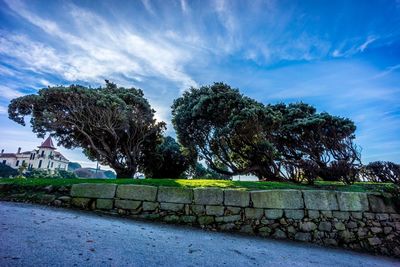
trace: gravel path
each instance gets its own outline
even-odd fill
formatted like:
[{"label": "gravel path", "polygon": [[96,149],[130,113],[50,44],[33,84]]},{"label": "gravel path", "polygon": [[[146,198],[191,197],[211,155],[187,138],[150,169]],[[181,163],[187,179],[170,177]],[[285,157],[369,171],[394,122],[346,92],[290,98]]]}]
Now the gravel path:
[{"label": "gravel path", "polygon": [[279,241],[231,234],[210,232],[183,226],[176,226],[118,218],[89,213],[28,204],[0,202],[0,266],[147,266],[287,266],[380,266],[400,266],[400,261],[390,258],[352,252],[346,250],[325,248],[303,243]]}]

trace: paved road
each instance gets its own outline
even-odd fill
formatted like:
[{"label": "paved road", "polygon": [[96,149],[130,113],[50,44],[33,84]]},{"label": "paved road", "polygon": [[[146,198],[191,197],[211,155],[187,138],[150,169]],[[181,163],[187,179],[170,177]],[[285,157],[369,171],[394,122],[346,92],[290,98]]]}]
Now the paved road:
[{"label": "paved road", "polygon": [[87,213],[27,204],[0,202],[0,266],[147,266],[267,266],[386,266],[400,266],[400,261],[390,258],[374,256],[337,249],[329,249],[307,244],[292,242],[286,242],[221,233],[209,232],[187,227],[182,227],[103,216],[92,213]]}]

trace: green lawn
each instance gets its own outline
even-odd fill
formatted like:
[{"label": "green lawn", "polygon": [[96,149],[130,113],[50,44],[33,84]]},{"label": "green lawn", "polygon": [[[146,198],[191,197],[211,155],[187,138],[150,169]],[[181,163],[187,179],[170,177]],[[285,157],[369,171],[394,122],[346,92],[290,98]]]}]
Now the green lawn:
[{"label": "green lawn", "polygon": [[104,183],[127,184],[138,184],[158,186],[168,186],[192,188],[197,187],[208,187],[233,188],[243,190],[257,190],[280,189],[314,189],[333,190],[359,192],[383,192],[391,189],[395,185],[388,183],[372,183],[362,182],[351,185],[346,185],[339,182],[316,182],[316,184],[312,186],[304,184],[300,184],[285,182],[248,182],[240,181],[218,180],[208,180],[196,179],[192,180],[182,179],[4,179],[0,179],[0,184],[15,184],[27,186],[62,185],[70,185],[80,183]]}]

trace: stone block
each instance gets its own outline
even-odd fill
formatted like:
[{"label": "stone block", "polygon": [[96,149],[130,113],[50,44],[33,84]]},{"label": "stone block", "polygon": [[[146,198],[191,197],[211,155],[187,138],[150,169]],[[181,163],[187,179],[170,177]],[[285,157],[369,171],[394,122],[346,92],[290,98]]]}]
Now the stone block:
[{"label": "stone block", "polygon": [[113,209],[113,199],[97,199],[96,202],[96,208],[99,209],[105,210],[109,210]]},{"label": "stone block", "polygon": [[300,222],[299,227],[301,231],[306,232],[310,232],[315,230],[316,228],[317,230],[317,225],[315,223],[311,222]]},{"label": "stone block", "polygon": [[304,205],[301,191],[297,190],[266,190],[262,191],[254,191],[250,192],[251,199],[255,208],[260,208],[281,209],[300,209],[304,208]]},{"label": "stone block", "polygon": [[372,238],[368,238],[368,241],[371,246],[376,246],[381,244],[383,242],[377,237],[370,237]]},{"label": "stone block", "polygon": [[248,219],[262,219],[260,218],[264,215],[264,211],[263,209],[251,208],[245,208],[245,217]]},{"label": "stone block", "polygon": [[87,183],[83,183],[81,184],[76,184],[72,185],[71,189],[71,193],[70,193],[72,197],[97,198],[101,198],[105,199],[114,198],[117,186],[114,184],[99,184]]},{"label": "stone block", "polygon": [[198,223],[201,225],[208,225],[214,223],[214,217],[212,216],[202,216],[198,217]]},{"label": "stone block", "polygon": [[241,210],[241,208],[239,207],[233,207],[229,206],[227,207],[226,208],[226,215],[230,215],[239,214]]},{"label": "stone block", "polygon": [[320,222],[318,228],[321,231],[330,232],[332,228],[332,226],[330,222]]},{"label": "stone block", "polygon": [[305,207],[306,209],[315,210],[338,210],[339,208],[338,203],[336,198],[336,194],[334,191],[312,190],[304,190],[303,193]]},{"label": "stone block", "polygon": [[118,185],[116,192],[116,196],[119,198],[126,199],[134,200],[151,201],[156,201],[157,191],[157,187],[144,185]]},{"label": "stone block", "polygon": [[291,219],[300,220],[304,218],[304,210],[285,210],[285,217],[289,219]]},{"label": "stone block", "polygon": [[391,199],[383,197],[382,195],[378,195],[368,194],[368,198],[370,206],[372,212],[387,213],[394,213],[396,212],[393,204]]},{"label": "stone block", "polygon": [[254,232],[254,231],[251,225],[242,225],[240,229],[240,232],[248,234],[253,234]]},{"label": "stone block", "polygon": [[309,233],[297,232],[295,235],[295,240],[306,242],[311,241],[311,234]]},{"label": "stone block", "polygon": [[224,206],[211,206],[207,205],[206,208],[206,214],[209,215],[221,216],[224,215]]},{"label": "stone block", "polygon": [[350,216],[350,213],[349,212],[333,211],[332,216],[333,214],[333,217],[338,219],[341,220],[348,220]]},{"label": "stone block", "polygon": [[179,216],[175,215],[168,215],[164,217],[163,216],[162,220],[168,223],[178,223],[180,220]]},{"label": "stone block", "polygon": [[204,205],[191,205],[191,209],[194,214],[199,215],[204,215],[205,213],[205,209]]},{"label": "stone block", "polygon": [[376,214],[376,219],[380,221],[384,221],[389,220],[389,214],[383,213],[380,213]]},{"label": "stone block", "polygon": [[363,215],[362,216],[362,212],[351,212],[351,217],[358,220],[361,220]]},{"label": "stone block", "polygon": [[161,202],[181,203],[188,204],[192,203],[193,195],[193,190],[191,189],[182,188],[174,187],[159,187],[158,192],[158,201]]},{"label": "stone block", "polygon": [[86,208],[84,209],[88,208],[91,200],[90,198],[86,198],[74,197],[71,202],[72,206],[74,206],[80,208]]},{"label": "stone block", "polygon": [[272,236],[275,238],[279,239],[283,239],[287,238],[287,236],[285,232],[280,229],[276,229]]},{"label": "stone block", "polygon": [[216,217],[215,220],[217,222],[223,222],[227,223],[232,222],[236,222],[241,220],[241,216],[239,215],[230,215],[228,216]]},{"label": "stone block", "polygon": [[352,192],[337,192],[337,197],[340,211],[365,211],[369,210],[369,206],[367,194],[366,193]]},{"label": "stone block", "polygon": [[248,207],[249,205],[250,198],[250,194],[248,191],[236,190],[232,189],[230,190],[224,190],[224,203],[225,205],[241,207]]},{"label": "stone block", "polygon": [[184,208],[184,204],[178,203],[167,203],[163,202],[159,204],[161,205],[160,206],[161,210],[175,211],[179,211],[183,209]]},{"label": "stone block", "polygon": [[196,222],[197,218],[196,216],[191,216],[185,215],[183,216],[182,216],[180,220],[185,223],[192,223]]},{"label": "stone block", "polygon": [[114,204],[116,208],[132,210],[138,209],[137,208],[141,205],[141,201],[126,200],[116,199]]},{"label": "stone block", "polygon": [[332,218],[333,216],[332,211],[329,211],[323,210],[319,212],[322,213],[320,214],[326,218]]},{"label": "stone block", "polygon": [[342,231],[340,230],[345,230],[345,225],[341,222],[337,222],[334,224],[335,228],[336,229]]},{"label": "stone block", "polygon": [[218,188],[195,188],[194,190],[193,188],[194,196],[194,204],[211,205],[222,205],[223,201],[223,190],[222,190]]},{"label": "stone block", "polygon": [[265,217],[268,219],[278,219],[282,217],[283,217],[283,210],[281,209],[266,209],[265,212]]},{"label": "stone block", "polygon": [[43,204],[48,204],[52,202],[56,199],[56,196],[55,195],[47,194],[43,194],[40,198],[40,202]]},{"label": "stone block", "polygon": [[307,213],[308,218],[313,219],[318,219],[320,214],[318,210],[308,210]]},{"label": "stone block", "polygon": [[157,202],[150,202],[144,201],[142,205],[143,209],[143,211],[151,211],[155,210],[159,207],[159,203]]}]

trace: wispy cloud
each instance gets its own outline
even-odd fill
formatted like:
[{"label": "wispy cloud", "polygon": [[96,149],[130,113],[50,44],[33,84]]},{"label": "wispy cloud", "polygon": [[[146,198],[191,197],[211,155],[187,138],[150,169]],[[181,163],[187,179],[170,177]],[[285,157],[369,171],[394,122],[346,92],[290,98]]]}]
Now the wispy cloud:
[{"label": "wispy cloud", "polygon": [[52,71],[59,74],[65,79],[69,81],[84,80],[89,81],[98,81],[116,74],[122,74],[133,81],[138,77],[162,76],[166,79],[173,81],[185,88],[196,84],[194,80],[184,71],[183,66],[191,57],[190,53],[178,45],[154,36],[143,36],[124,25],[111,25],[95,14],[72,5],[70,7],[69,14],[77,31],[73,32],[66,28],[62,28],[57,22],[41,18],[29,11],[28,7],[18,1],[7,1],[8,6],[16,13],[48,34],[59,39],[61,47],[52,47],[31,40],[26,36],[9,34],[1,36],[2,48],[0,52],[16,59],[27,67],[39,71]]}]

